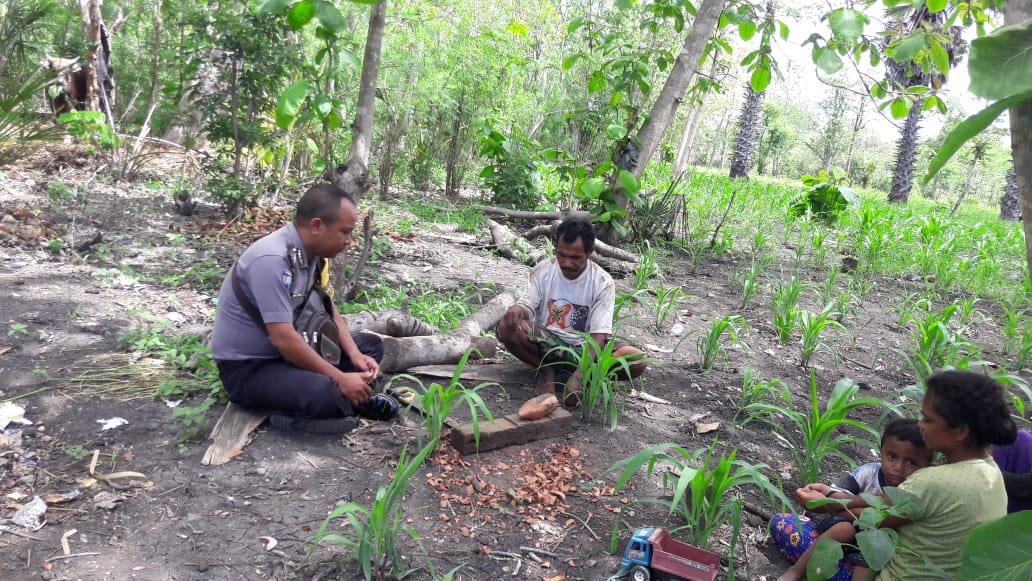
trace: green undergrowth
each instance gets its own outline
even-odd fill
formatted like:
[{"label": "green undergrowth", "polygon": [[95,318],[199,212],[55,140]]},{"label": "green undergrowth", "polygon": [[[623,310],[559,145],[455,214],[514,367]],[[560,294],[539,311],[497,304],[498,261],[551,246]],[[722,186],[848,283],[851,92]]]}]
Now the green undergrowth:
[{"label": "green undergrowth", "polygon": [[401,310],[445,332],[454,328],[465,318],[474,312],[497,294],[493,282],[480,286],[470,284],[460,288],[442,290],[423,283],[414,283],[409,286],[393,286],[382,281],[378,286],[371,287],[358,292],[354,300],[338,304],[338,309],[344,314],[352,314],[368,311]]}]

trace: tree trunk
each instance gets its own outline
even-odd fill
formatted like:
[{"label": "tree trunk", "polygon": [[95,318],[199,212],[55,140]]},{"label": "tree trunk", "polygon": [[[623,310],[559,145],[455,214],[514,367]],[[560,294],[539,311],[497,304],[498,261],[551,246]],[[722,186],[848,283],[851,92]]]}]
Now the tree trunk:
[{"label": "tree trunk", "polygon": [[[622,169],[626,169],[640,178],[672,120],[691,80],[697,70],[707,44],[725,5],[724,0],[703,0],[682,48],[660,93],[636,137],[639,147],[634,145],[634,140],[628,140],[613,158],[627,161]],[[614,177],[610,185],[615,188],[614,199],[623,210],[627,208],[628,200],[618,179]],[[600,232],[602,238],[613,239],[613,233],[609,227]]]},{"label": "tree trunk", "polygon": [[845,169],[846,177],[850,175],[855,149],[857,137],[863,127],[865,104],[866,106],[867,99],[863,97],[859,99],[859,106],[853,127],[853,132],[851,136],[845,165]]},{"label": "tree trunk", "polygon": [[892,185],[888,198],[889,202],[907,203],[912,187],[917,151],[918,132],[921,110],[921,103],[919,99],[913,103],[902,128],[900,138],[897,145],[896,160],[894,168]]},{"label": "tree trunk", "polygon": [[[688,158],[701,121],[701,117],[705,103],[711,91],[706,91],[699,96],[699,100],[689,116],[675,159],[672,172],[673,177],[683,175],[688,164]],[[711,79],[715,78],[719,62],[719,52],[714,50],[711,60],[709,75]]]},{"label": "tree trunk", "polygon": [[150,86],[144,110],[150,113],[154,107],[158,85],[158,72],[161,43],[162,14],[161,9],[161,2],[154,2],[153,19],[153,40],[151,56]]},{"label": "tree trunk", "polygon": [[456,109],[453,113],[448,150],[446,156],[446,196],[453,202],[457,200],[459,195],[459,161],[461,145],[466,141],[461,133],[464,125],[466,112],[465,106],[466,90],[464,86],[460,91]]},{"label": "tree trunk", "polygon": [[1005,191],[1003,196],[1000,201],[1000,219],[1007,221],[1018,221],[1021,215],[1019,192],[1017,187],[1015,170],[1012,166],[1006,174]]},{"label": "tree trunk", "polygon": [[[1009,110],[1013,162],[1023,219],[1023,226],[1026,243],[1026,260],[1027,272],[1032,273],[1032,102],[1026,101]],[[1005,23],[1008,25],[1020,23],[1032,18],[1032,2],[1013,0],[1005,3]]]},{"label": "tree trunk", "polygon": [[729,174],[729,178],[746,178],[752,167],[757,145],[757,139],[764,96],[764,92],[755,92],[752,88],[751,84],[747,83],[745,97],[737,124],[737,128]]},{"label": "tree trunk", "polygon": [[83,67],[86,77],[86,94],[81,96],[80,100],[85,104],[86,110],[98,110],[97,69],[96,65],[101,36],[100,30],[101,22],[101,14],[100,10],[101,0],[80,0],[80,9],[83,23],[83,27],[87,48],[87,55]]},{"label": "tree trunk", "polygon": [[385,355],[379,366],[386,373],[396,373],[419,365],[451,363],[458,362],[467,351],[475,347],[483,351],[494,346],[494,341],[488,338],[480,337],[482,333],[492,328],[501,318],[505,311],[515,303],[516,298],[512,293],[504,292],[490,301],[479,310],[464,320],[450,333],[443,335],[397,338],[383,337]]},{"label": "tree trunk", "polygon": [[970,190],[975,173],[977,164],[980,159],[976,153],[972,158],[966,179],[959,196],[951,211],[950,216],[954,217],[966,195]]},{"label": "tree trunk", "polygon": [[357,197],[365,193],[370,185],[368,177],[368,164],[370,145],[372,138],[378,72],[380,67],[382,45],[385,26],[387,0],[371,6],[355,117],[352,127],[353,132],[350,152],[348,161],[338,172],[332,181],[343,187]]}]

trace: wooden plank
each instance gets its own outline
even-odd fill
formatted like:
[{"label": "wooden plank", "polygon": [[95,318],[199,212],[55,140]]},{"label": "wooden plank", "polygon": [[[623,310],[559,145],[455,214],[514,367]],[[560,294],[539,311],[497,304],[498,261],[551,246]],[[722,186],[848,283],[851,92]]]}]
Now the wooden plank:
[{"label": "wooden plank", "polygon": [[[460,376],[462,380],[492,381],[502,384],[522,384],[532,386],[536,384],[533,368],[521,362],[509,362],[498,364],[467,365]],[[453,364],[447,365],[427,365],[410,368],[406,372],[415,375],[423,375],[432,377],[449,378],[453,377],[457,366]]]},{"label": "wooden plank", "polygon": [[202,460],[202,465],[218,466],[224,464],[242,453],[242,448],[250,442],[252,432],[267,418],[268,414],[243,408],[230,401],[208,438],[215,441],[208,447]]},{"label": "wooden plank", "polygon": [[472,423],[466,423],[451,430],[451,439],[453,446],[464,454],[487,451],[513,445],[518,445],[541,439],[548,438],[569,432],[572,426],[572,415],[564,409],[560,408],[547,417],[536,420],[520,420],[515,413],[489,422],[479,422],[479,445],[475,442]]}]

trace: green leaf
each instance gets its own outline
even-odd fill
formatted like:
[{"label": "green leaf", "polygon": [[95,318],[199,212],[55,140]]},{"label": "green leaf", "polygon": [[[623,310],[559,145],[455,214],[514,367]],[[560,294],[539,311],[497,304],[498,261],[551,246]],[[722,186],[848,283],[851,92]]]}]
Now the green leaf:
[{"label": "green leaf", "polygon": [[315,0],[303,0],[291,8],[287,15],[287,21],[290,26],[295,29],[301,29],[311,21],[315,15]]},{"label": "green leaf", "polygon": [[943,45],[934,39],[931,39],[930,48],[931,60],[937,70],[946,76],[950,70],[950,61],[948,52],[943,46]]},{"label": "green leaf", "polygon": [[979,134],[987,128],[1008,108],[1032,99],[1032,90],[1027,92],[1000,100],[990,105],[981,111],[969,117],[954,127],[946,137],[940,149],[930,163],[928,172],[922,180],[925,185],[932,179],[958,150],[969,140]]},{"label": "green leaf", "polygon": [[969,580],[995,580],[1018,581],[1032,578],[1032,511],[1020,511],[975,528],[969,535],[961,549],[962,565],[954,578]]},{"label": "green leaf", "polygon": [[278,14],[284,11],[291,2],[293,0],[261,0],[256,6],[253,13],[257,16],[263,16],[269,14]]},{"label": "green leaf", "polygon": [[319,93],[313,98],[314,109],[320,117],[326,117],[332,109],[332,103],[330,97],[324,93]]},{"label": "green leaf", "polygon": [[606,185],[602,178],[596,177],[592,177],[582,182],[579,188],[582,193],[589,198],[596,199],[606,190]]},{"label": "green leaf", "polygon": [[787,41],[789,38],[789,27],[782,21],[778,19],[777,24],[779,28],[779,36],[783,41]]},{"label": "green leaf", "polygon": [[384,0],[348,0],[350,1],[357,4],[368,5],[375,5],[380,3]]},{"label": "green leaf", "polygon": [[830,28],[832,29],[834,39],[848,44],[853,44],[859,39],[863,32],[864,25],[869,21],[868,17],[856,10],[845,8],[841,8],[831,12],[828,18]]},{"label": "green leaf", "polygon": [[946,8],[948,4],[948,0],[927,0],[927,5],[930,13],[936,13],[940,12]]},{"label": "green leaf", "polygon": [[823,47],[813,49],[813,60],[822,70],[828,74],[833,74],[842,69],[843,64],[839,56],[831,49]]},{"label": "green leaf", "polygon": [[585,23],[582,17],[578,16],[578,17],[573,18],[567,26],[566,33],[573,33]]},{"label": "green leaf", "polygon": [[613,124],[614,125],[608,125],[606,129],[606,134],[609,139],[614,140],[618,140],[622,139],[626,136],[627,132],[626,128],[622,126]]},{"label": "green leaf", "polygon": [[758,67],[753,73],[751,77],[750,82],[753,91],[757,93],[761,93],[769,86],[771,79],[771,70],[767,67]]},{"label": "green leaf", "polygon": [[856,535],[856,543],[871,568],[879,570],[885,566],[895,553],[895,541],[889,531],[890,529],[875,529],[860,530]]},{"label": "green leaf", "polygon": [[905,62],[913,59],[921,50],[925,48],[926,42],[925,34],[920,32],[915,32],[900,39],[892,43],[891,47],[892,51],[890,57],[897,62]]},{"label": "green leaf", "polygon": [[361,62],[355,53],[351,50],[345,47],[338,47],[338,60],[340,64],[355,67],[360,67]]},{"label": "green leaf", "polygon": [[605,75],[597,71],[589,80],[588,85],[588,89],[589,93],[596,93],[604,90],[607,83]]},{"label": "green leaf", "polygon": [[292,85],[286,89],[280,97],[277,107],[276,114],[276,122],[278,127],[286,129],[296,117],[301,105],[307,96],[310,86],[309,81],[303,80]]},{"label": "green leaf", "polygon": [[346,23],[344,18],[336,6],[330,2],[323,0],[316,0],[314,12],[322,26],[336,34],[346,31]]},{"label": "green leaf", "polygon": [[521,23],[517,22],[512,22],[507,26],[507,30],[510,34],[518,36],[526,36],[529,32],[529,28],[525,25]]},{"label": "green leaf", "polygon": [[740,38],[744,41],[748,41],[755,35],[756,29],[756,24],[751,21],[744,21],[739,24],[738,29]]},{"label": "green leaf", "polygon": [[1032,90],[1032,18],[1016,25],[1003,27],[990,34],[972,41],[969,59],[970,91],[980,97],[990,99],[1000,99]]},{"label": "green leaf", "polygon": [[807,579],[827,579],[834,575],[838,569],[838,563],[843,555],[843,551],[841,543],[822,536],[818,538],[812,555],[806,569]]},{"label": "green leaf", "polygon": [[894,118],[899,119],[906,117],[909,112],[910,104],[904,97],[898,97],[891,102],[891,113]]},{"label": "green leaf", "polygon": [[628,194],[632,196],[640,191],[641,185],[639,180],[630,172],[626,170],[621,170],[619,174],[619,178],[624,188]]},{"label": "green leaf", "polygon": [[613,108],[619,106],[623,99],[623,93],[619,91],[615,91],[611,97],[610,104]]},{"label": "green leaf", "polygon": [[563,70],[570,70],[578,60],[582,58],[582,56],[580,53],[576,53],[565,58],[562,62],[561,66]]}]

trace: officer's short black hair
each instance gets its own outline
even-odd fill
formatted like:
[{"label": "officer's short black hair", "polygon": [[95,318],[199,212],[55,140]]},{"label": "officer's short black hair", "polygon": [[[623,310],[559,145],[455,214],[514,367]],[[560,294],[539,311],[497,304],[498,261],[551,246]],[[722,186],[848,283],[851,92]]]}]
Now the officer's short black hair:
[{"label": "officer's short black hair", "polygon": [[595,232],[591,223],[585,220],[581,219],[570,218],[562,222],[557,228],[555,241],[557,245],[560,240],[568,244],[575,242],[578,238],[581,239],[585,253],[589,254],[592,252],[595,241]]},{"label": "officer's short black hair", "polygon": [[340,218],[340,208],[342,200],[348,200],[357,210],[357,205],[353,197],[343,189],[333,184],[321,184],[311,188],[303,195],[298,204],[294,220],[294,224],[298,226],[302,225],[317,217],[328,223],[332,223]]}]

